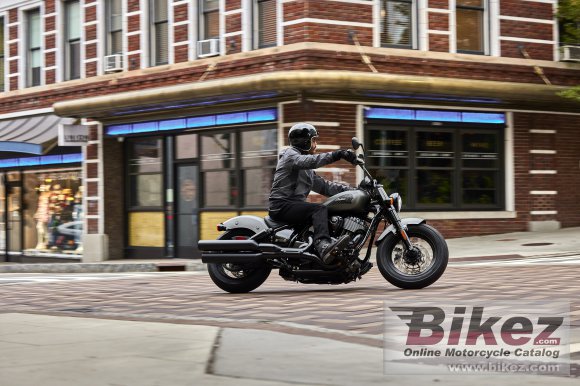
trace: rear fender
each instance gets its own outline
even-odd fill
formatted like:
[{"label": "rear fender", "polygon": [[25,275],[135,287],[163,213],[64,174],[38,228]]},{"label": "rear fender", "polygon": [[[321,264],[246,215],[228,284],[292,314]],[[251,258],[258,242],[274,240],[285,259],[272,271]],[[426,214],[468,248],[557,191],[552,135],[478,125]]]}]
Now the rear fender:
[{"label": "rear fender", "polygon": [[228,220],[223,223],[225,230],[229,230],[241,228],[250,230],[256,233],[269,229],[262,217],[255,216],[249,215],[243,215],[241,216],[234,217]]},{"label": "rear fender", "polygon": [[[403,218],[402,220],[401,218],[401,223],[405,229],[410,225],[419,225],[427,222],[426,221],[425,219],[417,218]],[[379,244],[391,233],[395,234],[396,230],[395,226],[392,224],[384,230],[377,240],[375,244],[377,245]]]}]

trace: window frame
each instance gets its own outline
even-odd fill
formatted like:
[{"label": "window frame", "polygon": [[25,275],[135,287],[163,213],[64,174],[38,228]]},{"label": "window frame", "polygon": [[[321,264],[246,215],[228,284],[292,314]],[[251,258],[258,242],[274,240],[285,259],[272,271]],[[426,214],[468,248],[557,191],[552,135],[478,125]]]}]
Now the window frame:
[{"label": "window frame", "polygon": [[[126,180],[125,187],[127,192],[125,202],[126,212],[160,212],[164,210],[165,202],[165,191],[166,187],[164,182],[166,164],[166,138],[159,136],[140,136],[128,138],[125,142],[124,151],[125,155],[125,159],[124,163]],[[148,141],[159,141],[161,150],[160,161],[160,170],[157,172],[131,172],[131,162],[133,154],[133,145],[141,141]],[[136,186],[132,184],[132,177],[140,175],[160,175],[162,184],[161,191],[161,201],[159,206],[152,206],[134,205],[137,196],[136,193]]]},{"label": "window frame", "polygon": [[[171,7],[171,0],[164,0],[166,3],[166,18],[157,20],[157,11],[156,6],[157,0],[150,0],[149,5],[149,24],[150,28],[149,35],[149,45],[151,49],[150,54],[150,60],[151,66],[156,66],[169,64],[169,56],[170,46],[169,42],[170,38],[169,23]],[[157,30],[164,25],[167,27],[167,46],[165,56],[166,54],[167,61],[158,61],[161,54],[157,46]]]},{"label": "window frame", "polygon": [[[219,18],[220,20],[219,14],[220,10],[219,6],[219,2],[217,2],[215,8],[211,8],[207,9],[206,6],[206,0],[198,0],[198,14],[199,18],[198,27],[198,32],[199,36],[198,41],[213,39],[220,39],[219,32],[220,28],[219,23]],[[215,36],[207,36],[207,15],[214,12],[216,12],[218,16],[218,34]]]},{"label": "window frame", "polygon": [[[70,26],[68,22],[68,17],[71,4],[76,3],[79,10],[79,14],[80,16],[81,4],[80,0],[68,0],[63,3],[64,13],[64,27],[63,25],[64,34],[63,38],[64,42],[64,48],[63,52],[64,58],[64,81],[79,79],[81,78],[81,53],[82,47],[81,43],[82,29],[82,23],[79,23],[78,38],[69,38]],[[72,46],[77,43],[78,57],[78,63],[72,63],[73,58],[71,54],[73,51]]]},{"label": "window frame", "polygon": [[[506,210],[506,200],[505,163],[506,151],[504,143],[506,125],[498,124],[486,124],[445,122],[440,126],[427,121],[386,120],[370,118],[365,120],[364,133],[365,143],[370,143],[370,132],[374,130],[403,131],[407,133],[407,139],[408,163],[406,167],[396,166],[372,166],[367,163],[367,168],[373,177],[375,170],[407,170],[407,197],[403,197],[405,211],[426,212],[447,211],[451,212],[472,211],[491,211]],[[416,196],[417,186],[418,170],[446,170],[450,168],[426,167],[417,167],[417,132],[438,131],[452,132],[454,159],[452,170],[452,181],[451,204],[430,205],[426,204],[419,204]],[[495,168],[483,168],[463,167],[462,160],[462,133],[493,133],[497,135],[498,147],[497,164]],[[465,170],[491,170],[496,172],[496,198],[497,204],[486,205],[468,204],[463,204],[463,178],[461,173]],[[391,190],[386,193],[393,193]]]},{"label": "window frame", "polygon": [[[252,41],[253,49],[259,49],[273,47],[277,47],[278,31],[277,4],[275,0],[254,0],[252,6]],[[268,44],[260,44],[262,33],[261,35],[262,30],[260,28],[260,4],[269,1],[274,2],[275,12],[275,42]]]},{"label": "window frame", "polygon": [[[27,87],[36,87],[42,85],[42,29],[41,31],[42,23],[42,18],[41,7],[26,10],[25,12],[26,48],[25,66],[26,70],[25,85]],[[40,34],[39,41],[39,46],[32,47],[31,35],[32,16],[37,12],[39,26],[38,30]],[[40,57],[40,67],[32,67],[32,56],[38,50]],[[38,78],[38,82],[34,82],[34,69],[38,68],[39,73]]]},{"label": "window frame", "polygon": [[[105,51],[107,55],[123,54],[123,44],[122,44],[124,32],[123,25],[123,16],[124,18],[122,0],[105,0],[105,29],[106,33],[105,42]],[[113,10],[112,3],[119,3],[121,11],[117,16],[121,17],[120,29],[114,29],[112,21],[113,15]],[[121,44],[120,51],[114,53],[113,46],[113,34],[120,33],[121,37]]]},{"label": "window frame", "polygon": [[[228,129],[212,130],[199,132],[198,141],[199,173],[200,173],[199,182],[199,186],[200,211],[212,211],[227,210],[231,211],[262,210],[267,209],[267,202],[265,206],[255,205],[246,205],[245,199],[246,189],[246,182],[244,176],[244,170],[263,169],[265,168],[251,166],[245,167],[242,164],[242,135],[247,132],[257,131],[276,130],[275,126],[270,123],[265,125],[247,125],[240,127]],[[232,133],[235,135],[234,164],[231,168],[218,168],[204,169],[203,165],[204,151],[202,143],[202,139],[203,135],[212,135],[222,133]],[[205,196],[205,178],[204,173],[209,172],[223,171],[234,172],[237,184],[239,188],[237,197],[233,205],[225,206],[207,206]],[[275,166],[273,166],[271,171],[275,171]],[[279,144],[276,144],[277,149]]]},{"label": "window frame", "polygon": [[[418,19],[418,0],[379,0],[379,19],[378,23],[379,35],[379,46],[388,48],[411,49],[415,50],[418,49],[418,30],[419,26]],[[383,33],[384,17],[380,15],[383,12],[385,4],[389,2],[396,3],[406,3],[410,4],[411,10],[411,24],[410,31],[411,35],[409,44],[395,44],[383,43]]]},{"label": "window frame", "polygon": [[[475,55],[489,55],[489,51],[490,37],[489,38],[490,31],[489,0],[482,0],[482,7],[459,5],[456,1],[454,10],[455,24],[455,29],[454,33],[455,37],[455,49],[456,53]],[[458,19],[458,9],[477,11],[481,12],[482,16],[481,41],[482,51],[466,50],[458,49],[457,37]]]}]

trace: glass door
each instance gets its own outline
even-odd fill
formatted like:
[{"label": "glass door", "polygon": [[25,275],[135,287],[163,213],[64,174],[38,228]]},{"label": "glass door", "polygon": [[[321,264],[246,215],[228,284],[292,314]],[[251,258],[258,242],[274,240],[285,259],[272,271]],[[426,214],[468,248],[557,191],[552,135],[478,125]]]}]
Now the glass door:
[{"label": "glass door", "polygon": [[197,250],[198,232],[199,213],[198,194],[198,166],[195,164],[178,164],[176,174],[177,181],[176,186],[177,192],[177,206],[176,210],[177,240],[176,257],[181,258],[190,258],[199,257],[199,251]]}]

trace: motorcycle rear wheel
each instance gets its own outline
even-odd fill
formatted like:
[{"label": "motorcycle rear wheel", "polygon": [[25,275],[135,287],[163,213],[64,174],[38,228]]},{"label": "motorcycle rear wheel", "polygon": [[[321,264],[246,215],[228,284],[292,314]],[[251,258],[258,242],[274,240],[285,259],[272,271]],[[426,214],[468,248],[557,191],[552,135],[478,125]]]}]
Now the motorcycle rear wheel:
[{"label": "motorcycle rear wheel", "polygon": [[[271,267],[264,263],[234,264],[228,264],[208,263],[208,272],[211,279],[220,289],[230,293],[246,293],[254,290],[264,283],[271,273]],[[246,229],[234,229],[223,234],[218,238],[221,240],[248,239],[255,234],[251,231]]]},{"label": "motorcycle rear wheel", "polygon": [[422,256],[418,262],[408,263],[405,258],[405,250],[401,238],[398,234],[389,234],[385,240],[379,245],[377,252],[377,265],[383,277],[392,284],[403,289],[418,289],[426,287],[437,281],[445,271],[448,261],[448,247],[442,235],[434,228],[426,224],[408,226],[407,234],[410,241],[419,247]]}]

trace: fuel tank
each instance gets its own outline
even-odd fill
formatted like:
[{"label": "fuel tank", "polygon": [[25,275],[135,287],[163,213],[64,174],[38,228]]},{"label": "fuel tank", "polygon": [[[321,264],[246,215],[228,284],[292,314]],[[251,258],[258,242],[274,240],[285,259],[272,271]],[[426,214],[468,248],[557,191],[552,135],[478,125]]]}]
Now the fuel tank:
[{"label": "fuel tank", "polygon": [[329,213],[334,214],[360,213],[361,214],[365,212],[370,202],[370,197],[366,192],[359,190],[354,190],[350,191],[342,192],[327,199],[323,204],[328,207]]}]

